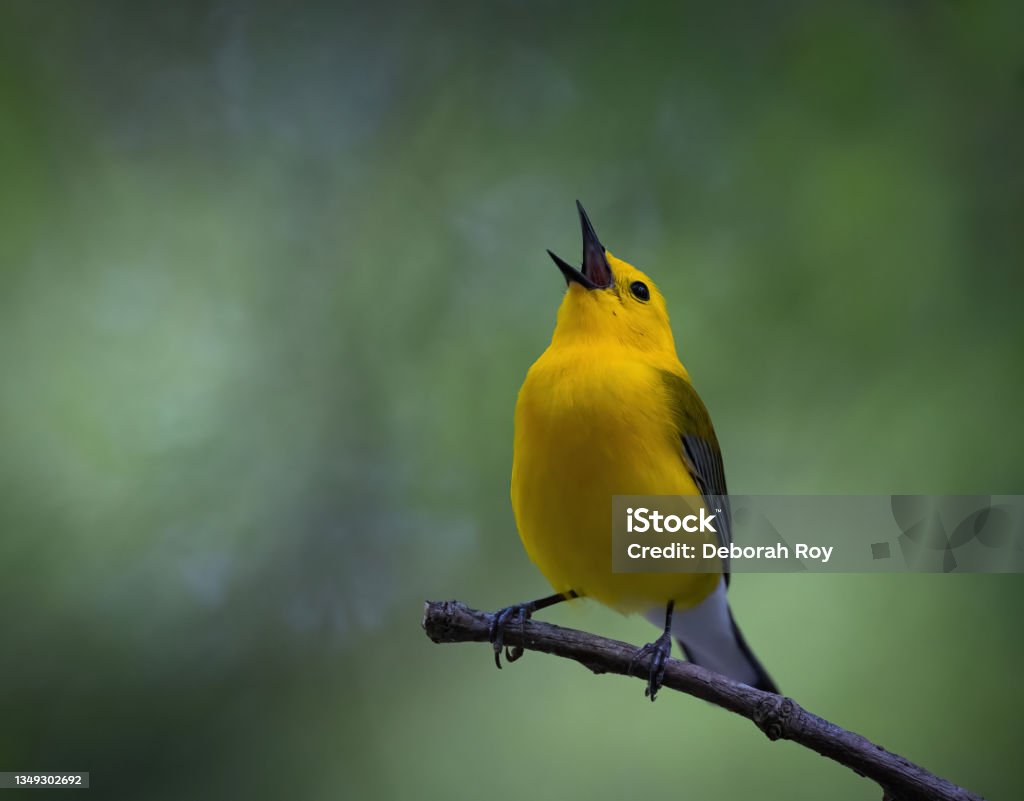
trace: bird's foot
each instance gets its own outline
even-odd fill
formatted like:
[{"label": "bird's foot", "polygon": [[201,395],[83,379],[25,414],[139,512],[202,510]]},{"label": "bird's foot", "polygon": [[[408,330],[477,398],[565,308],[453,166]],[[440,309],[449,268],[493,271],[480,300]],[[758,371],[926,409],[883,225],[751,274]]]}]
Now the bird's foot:
[{"label": "bird's foot", "polygon": [[491,619],[489,638],[494,650],[495,663],[498,669],[502,669],[501,654],[504,646],[506,660],[511,663],[523,656],[524,650],[522,646],[505,647],[504,640],[505,628],[511,623],[518,624],[521,630],[526,621],[530,618],[535,610],[536,605],[532,602],[513,605],[502,609],[490,615]]},{"label": "bird's foot", "polygon": [[665,632],[656,640],[637,650],[630,663],[630,674],[638,663],[650,657],[648,684],[645,690],[645,697],[649,697],[653,703],[663,682],[665,673],[665,664],[671,653],[672,640],[669,632]]}]

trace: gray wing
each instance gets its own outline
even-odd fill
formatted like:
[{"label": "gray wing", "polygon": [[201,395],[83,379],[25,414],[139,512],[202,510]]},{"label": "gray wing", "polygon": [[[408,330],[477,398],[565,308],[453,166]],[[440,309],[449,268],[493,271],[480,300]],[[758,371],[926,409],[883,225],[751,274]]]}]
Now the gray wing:
[{"label": "gray wing", "polygon": [[[707,410],[696,391],[689,382],[680,376],[664,372],[664,378],[682,446],[682,455],[688,471],[696,484],[708,509],[721,509],[719,515],[718,538],[721,545],[731,546],[731,516],[721,451]],[[723,560],[723,571],[726,584],[730,579],[729,561]]]}]

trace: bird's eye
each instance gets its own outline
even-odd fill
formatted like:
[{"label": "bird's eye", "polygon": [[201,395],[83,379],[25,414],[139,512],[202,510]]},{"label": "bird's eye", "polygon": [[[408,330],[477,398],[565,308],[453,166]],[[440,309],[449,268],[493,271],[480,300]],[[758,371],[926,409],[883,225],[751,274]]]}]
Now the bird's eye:
[{"label": "bird's eye", "polygon": [[630,290],[633,296],[644,303],[650,299],[649,287],[644,282],[636,281],[630,284]]}]

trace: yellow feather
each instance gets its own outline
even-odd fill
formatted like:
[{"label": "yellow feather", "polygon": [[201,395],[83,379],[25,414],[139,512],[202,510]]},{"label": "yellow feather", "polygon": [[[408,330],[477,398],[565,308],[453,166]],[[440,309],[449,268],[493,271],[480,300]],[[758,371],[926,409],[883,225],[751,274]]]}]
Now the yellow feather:
[{"label": "yellow feather", "polygon": [[[682,610],[702,602],[721,580],[718,574],[628,574],[611,572],[611,504],[613,495],[700,495],[683,455],[681,420],[697,420],[710,431],[710,422],[676,353],[664,300],[649,278],[637,269],[606,252],[615,286],[593,291],[571,282],[562,303],[551,344],[529,371],[517,400],[511,496],[519,533],[529,555],[558,593],[573,590],[623,612],[645,611],[671,600]],[[649,288],[650,300],[635,299],[629,287],[639,280]],[[673,382],[665,382],[666,372],[689,392],[673,392]]]}]

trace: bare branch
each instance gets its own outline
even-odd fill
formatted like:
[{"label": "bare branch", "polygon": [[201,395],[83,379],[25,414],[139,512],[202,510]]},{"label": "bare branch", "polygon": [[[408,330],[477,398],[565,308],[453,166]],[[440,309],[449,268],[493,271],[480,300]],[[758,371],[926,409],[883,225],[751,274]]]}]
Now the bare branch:
[{"label": "bare branch", "polygon": [[[807,711],[790,698],[760,691],[690,663],[671,658],[666,665],[664,686],[705,700],[751,720],[772,740],[791,740],[835,761],[878,783],[886,798],[896,801],[982,801],[980,797],[853,733]],[[531,620],[522,626],[512,625],[505,630],[506,644],[574,660],[596,673],[611,673],[647,679],[646,664],[638,664],[630,671],[630,662],[637,648],[626,643],[597,636],[589,633]],[[422,625],[430,639],[436,643],[489,642],[490,616],[456,601],[426,603]]]}]

